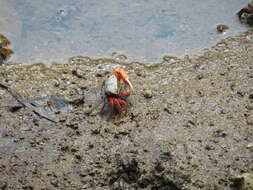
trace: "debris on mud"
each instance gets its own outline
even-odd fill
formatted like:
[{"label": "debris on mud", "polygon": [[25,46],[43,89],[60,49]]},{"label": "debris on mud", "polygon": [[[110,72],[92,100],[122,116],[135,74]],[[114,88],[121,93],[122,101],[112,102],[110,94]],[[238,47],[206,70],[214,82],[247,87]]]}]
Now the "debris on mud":
[{"label": "debris on mud", "polygon": [[[14,97],[17,101],[18,102],[23,106],[29,109],[38,115],[50,121],[55,122],[56,122],[56,119],[52,116],[54,115],[53,113],[48,111],[48,110],[46,111],[42,109],[37,107],[34,103],[28,102],[28,101],[23,99],[17,92],[12,89],[11,89],[5,85],[4,85],[0,83],[0,88],[2,88],[4,89]],[[17,108],[17,107],[10,109],[13,110]]]}]

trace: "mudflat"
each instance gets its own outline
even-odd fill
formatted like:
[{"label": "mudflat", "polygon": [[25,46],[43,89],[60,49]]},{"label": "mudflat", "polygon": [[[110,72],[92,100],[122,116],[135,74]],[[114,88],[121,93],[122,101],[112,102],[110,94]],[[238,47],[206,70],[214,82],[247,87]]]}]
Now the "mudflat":
[{"label": "mudflat", "polygon": [[[45,119],[29,108],[25,108],[17,102],[13,96],[4,89],[0,89],[0,189],[7,189],[145,189],[159,190],[176,189],[231,189],[234,177],[244,173],[252,173],[253,128],[253,32],[249,31],[235,37],[231,37],[221,41],[213,47],[203,50],[202,54],[181,59],[171,64],[156,64],[149,67],[139,63],[124,64],[111,59],[93,59],[86,57],[72,57],[69,64],[53,64],[49,67],[39,64],[24,66],[8,63],[0,69],[0,83],[5,85],[19,93],[25,101],[54,118],[55,122]],[[121,67],[126,70],[134,87],[127,115],[113,118],[105,118],[99,114],[100,106],[96,106],[101,100],[100,96],[102,83],[115,67]]]}]

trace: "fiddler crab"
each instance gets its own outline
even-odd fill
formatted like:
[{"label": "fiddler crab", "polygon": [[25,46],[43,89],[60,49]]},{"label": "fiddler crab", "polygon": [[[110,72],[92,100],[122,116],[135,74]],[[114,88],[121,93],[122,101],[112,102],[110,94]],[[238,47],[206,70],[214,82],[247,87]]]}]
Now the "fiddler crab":
[{"label": "fiddler crab", "polygon": [[132,90],[133,90],[133,86],[129,80],[127,73],[121,68],[116,68],[112,73],[104,82],[102,88],[104,95],[104,103],[101,111],[104,112],[105,106],[108,105],[109,107],[109,111],[112,115],[112,113],[119,114],[121,115],[122,113],[126,114],[128,105],[126,99],[130,96],[130,92],[125,89],[126,85]]}]

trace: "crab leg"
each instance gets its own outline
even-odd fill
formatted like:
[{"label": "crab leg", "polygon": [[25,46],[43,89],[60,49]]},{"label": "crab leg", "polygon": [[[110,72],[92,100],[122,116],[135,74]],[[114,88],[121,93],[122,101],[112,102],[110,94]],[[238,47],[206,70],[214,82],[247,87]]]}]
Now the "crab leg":
[{"label": "crab leg", "polygon": [[121,102],[120,103],[121,100],[114,98],[113,100],[115,104],[117,112],[120,113],[121,111],[121,104],[120,106]]},{"label": "crab leg", "polygon": [[114,99],[112,98],[108,98],[108,102],[110,107],[110,112],[112,113],[114,110]]},{"label": "crab leg", "polygon": [[118,101],[122,106],[123,109],[126,115],[127,112],[127,103],[123,100],[118,100]]}]

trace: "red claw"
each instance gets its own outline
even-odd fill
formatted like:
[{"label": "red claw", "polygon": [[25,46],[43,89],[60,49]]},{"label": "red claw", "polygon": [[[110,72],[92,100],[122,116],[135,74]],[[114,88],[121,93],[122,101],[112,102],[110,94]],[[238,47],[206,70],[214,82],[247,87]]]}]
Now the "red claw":
[{"label": "red claw", "polygon": [[130,93],[123,93],[118,96],[122,97],[126,97],[130,96]]},{"label": "red claw", "polygon": [[[116,108],[117,113],[121,113],[122,111],[123,110],[126,114],[127,110],[127,103],[123,100],[116,98],[108,98],[107,100],[109,104],[110,108],[110,112],[114,112],[115,111],[114,108]],[[126,97],[130,95],[127,93],[124,94],[122,94],[122,97]]]}]

